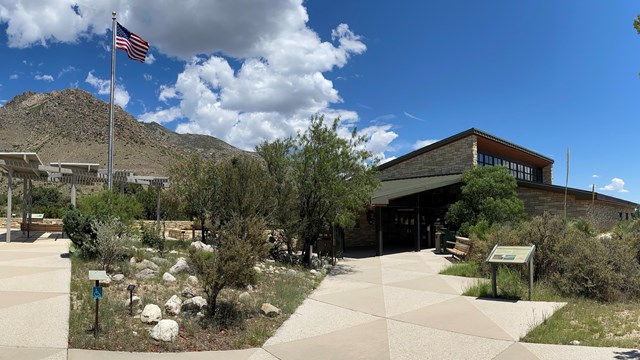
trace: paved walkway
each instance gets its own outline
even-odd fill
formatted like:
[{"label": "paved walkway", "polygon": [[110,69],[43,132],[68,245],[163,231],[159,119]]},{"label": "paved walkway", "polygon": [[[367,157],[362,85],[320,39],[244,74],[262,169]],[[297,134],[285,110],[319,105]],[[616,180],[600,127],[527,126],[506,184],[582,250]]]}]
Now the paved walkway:
[{"label": "paved walkway", "polygon": [[189,353],[129,353],[66,349],[68,328],[70,263],[63,255],[67,250],[67,240],[54,240],[45,235],[35,243],[0,243],[0,359],[71,359],[105,359],[126,360],[130,359],[241,360],[338,359],[523,359],[639,359],[640,354],[637,350],[519,343],[518,339],[560,307],[560,303],[492,300],[460,296],[463,289],[476,280],[436,274],[449,264],[448,260],[429,251],[400,253],[378,257],[343,260],[295,313],[261,348],[233,351]]}]

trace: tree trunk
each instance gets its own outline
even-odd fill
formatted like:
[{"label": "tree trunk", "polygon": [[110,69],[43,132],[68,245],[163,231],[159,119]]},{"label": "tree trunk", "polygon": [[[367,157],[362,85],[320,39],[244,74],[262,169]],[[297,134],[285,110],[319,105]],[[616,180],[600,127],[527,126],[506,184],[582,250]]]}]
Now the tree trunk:
[{"label": "tree trunk", "polygon": [[207,243],[206,241],[205,224],[205,219],[203,218],[201,218],[200,221],[201,226],[202,242],[206,244]]}]

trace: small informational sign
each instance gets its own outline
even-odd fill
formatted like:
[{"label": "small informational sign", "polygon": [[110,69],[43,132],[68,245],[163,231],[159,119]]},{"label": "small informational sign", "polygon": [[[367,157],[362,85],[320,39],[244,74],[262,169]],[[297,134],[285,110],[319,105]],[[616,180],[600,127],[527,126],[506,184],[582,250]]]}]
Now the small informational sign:
[{"label": "small informational sign", "polygon": [[107,279],[107,275],[106,271],[103,271],[89,270],[89,280],[97,280],[97,281],[101,280],[105,280]]},{"label": "small informational sign", "polygon": [[103,288],[100,286],[95,286],[97,287],[93,287],[93,299],[102,299],[103,297]]},{"label": "small informational sign", "polygon": [[501,263],[524,264],[528,263],[534,248],[534,246],[495,246],[494,248],[487,258],[486,261],[490,263]]}]

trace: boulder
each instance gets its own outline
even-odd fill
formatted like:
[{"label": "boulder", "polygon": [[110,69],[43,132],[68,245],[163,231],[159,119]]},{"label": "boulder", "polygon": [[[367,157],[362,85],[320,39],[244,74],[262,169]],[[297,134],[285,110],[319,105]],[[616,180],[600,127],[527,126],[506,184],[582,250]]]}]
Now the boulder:
[{"label": "boulder", "polygon": [[297,275],[297,271],[293,269],[288,269],[285,274],[289,277],[295,277]]},{"label": "boulder", "polygon": [[248,292],[244,292],[240,294],[238,299],[240,303],[247,305],[250,305],[252,301],[252,297],[251,296]]},{"label": "boulder", "polygon": [[196,276],[195,276],[192,275],[187,278],[187,284],[191,286],[197,286],[198,284],[198,280]]},{"label": "boulder", "polygon": [[156,277],[157,274],[158,273],[150,269],[143,269],[135,275],[137,278],[146,279],[150,279]]},{"label": "boulder", "polygon": [[256,273],[261,274],[263,272],[261,268],[257,266],[254,266],[253,268]]},{"label": "boulder", "polygon": [[203,298],[200,296],[195,296],[195,297],[185,300],[182,305],[182,311],[187,312],[197,313],[204,309],[207,305],[207,301]]},{"label": "boulder", "polygon": [[165,310],[166,313],[170,315],[177,315],[181,312],[182,301],[177,295],[173,295],[165,304],[164,306]]},{"label": "boulder", "polygon": [[135,268],[139,270],[148,269],[150,269],[154,271],[158,271],[159,269],[158,265],[146,259],[145,259],[140,262],[136,262],[134,265]]},{"label": "boulder", "polygon": [[123,274],[116,274],[112,276],[111,277],[114,283],[119,283],[123,281],[124,281],[125,277]]},{"label": "boulder", "polygon": [[169,270],[170,274],[175,274],[181,272],[189,270],[189,266],[186,261],[183,257],[179,257],[175,265],[172,266]]},{"label": "boulder", "polygon": [[141,321],[145,323],[155,323],[161,320],[162,319],[162,315],[160,307],[154,304],[149,304],[144,307],[144,308],[140,316]]},{"label": "boulder", "polygon": [[179,326],[177,322],[173,320],[162,320],[150,331],[150,336],[154,339],[158,341],[169,342],[173,342],[178,335],[179,331]]},{"label": "boulder", "polygon": [[261,307],[261,313],[266,316],[270,317],[274,317],[280,315],[282,311],[278,308],[274,306],[269,303],[263,303]]},{"label": "boulder", "polygon": [[112,281],[112,280],[108,275],[107,278],[99,281],[99,285],[103,287],[109,287]]},{"label": "boulder", "polygon": [[213,247],[210,245],[202,243],[204,242],[198,241],[194,241],[196,242],[192,242],[190,246],[193,247],[197,250],[201,250],[211,252],[213,252]]},{"label": "boulder", "polygon": [[319,274],[317,270],[313,269],[311,271],[310,269],[310,274],[316,276],[320,275]]},{"label": "boulder", "polygon": [[196,294],[195,290],[190,287],[185,287],[187,288],[184,288],[181,294],[185,297],[188,298],[192,298],[196,296]]},{"label": "boulder", "polygon": [[175,282],[176,280],[176,278],[174,276],[167,272],[165,272],[162,277],[165,282]]},{"label": "boulder", "polygon": [[126,307],[129,307],[130,305],[130,301],[133,302],[134,305],[138,304],[140,300],[140,297],[138,296],[134,296],[131,298],[127,298],[124,303]]}]

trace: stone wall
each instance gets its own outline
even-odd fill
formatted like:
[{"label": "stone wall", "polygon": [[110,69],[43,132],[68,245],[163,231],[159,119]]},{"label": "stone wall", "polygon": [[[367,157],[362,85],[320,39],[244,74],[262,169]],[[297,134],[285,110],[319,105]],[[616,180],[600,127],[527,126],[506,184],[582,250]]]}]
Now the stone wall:
[{"label": "stone wall", "polygon": [[418,177],[431,176],[461,173],[472,168],[473,164],[477,161],[477,149],[475,153],[477,141],[476,136],[473,135],[432,150],[404,161],[380,171],[379,178],[382,180],[388,180]]},{"label": "stone wall", "polygon": [[345,248],[368,247],[374,247],[376,243],[376,229],[375,224],[369,224],[366,215],[366,211],[364,211],[356,221],[355,227],[345,231],[344,237],[345,241]]},{"label": "stone wall", "polygon": [[[631,215],[634,211],[633,207],[628,207],[597,201],[593,206],[591,200],[576,200],[575,196],[567,195],[567,218],[571,219],[576,218],[583,218],[587,220],[602,231],[608,230],[620,220],[620,213],[624,214],[621,218],[625,219],[627,214]],[[541,215],[545,212],[560,216],[564,216],[564,194],[532,188],[518,187],[517,191],[519,196],[524,201],[525,209],[530,216],[534,216]]]},{"label": "stone wall", "polygon": [[542,169],[543,183],[546,184],[550,185],[552,184],[553,170],[553,164],[550,164],[548,165]]}]

